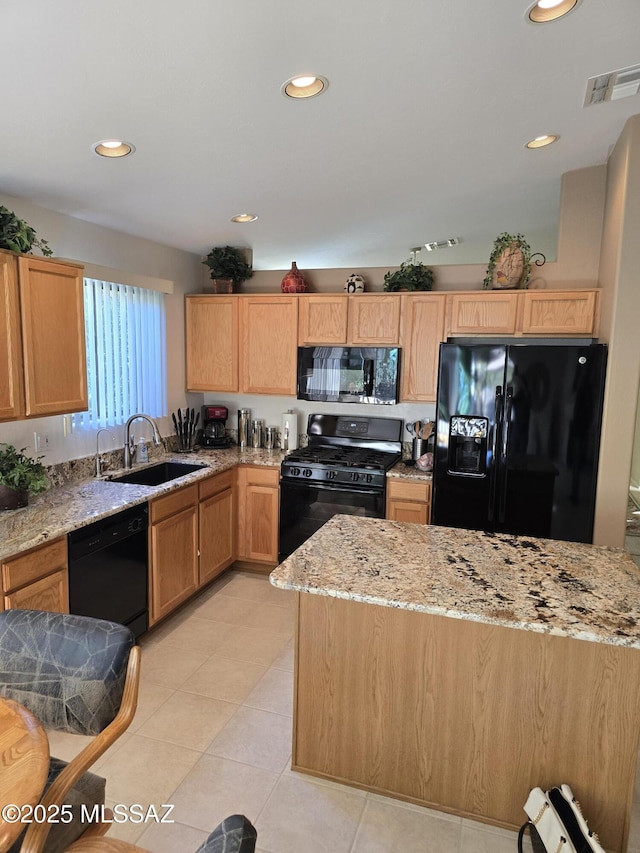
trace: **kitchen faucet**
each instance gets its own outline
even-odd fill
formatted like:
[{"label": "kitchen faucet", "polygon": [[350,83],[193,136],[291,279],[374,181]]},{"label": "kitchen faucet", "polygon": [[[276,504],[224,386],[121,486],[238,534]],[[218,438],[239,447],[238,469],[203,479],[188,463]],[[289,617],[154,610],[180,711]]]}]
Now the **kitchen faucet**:
[{"label": "kitchen faucet", "polygon": [[102,473],[102,467],[100,455],[99,450],[99,437],[102,432],[107,432],[113,436],[113,433],[110,429],[102,428],[98,430],[96,438],[96,445],[95,468],[95,477],[100,477]]},{"label": "kitchen faucet", "polygon": [[124,447],[124,468],[131,468],[133,459],[135,455],[136,449],[134,439],[130,434],[130,430],[132,422],[137,419],[144,419],[151,425],[153,432],[153,440],[155,445],[159,446],[161,442],[159,431],[156,423],[151,417],[145,414],[138,413],[132,415],[127,421],[125,426]]}]

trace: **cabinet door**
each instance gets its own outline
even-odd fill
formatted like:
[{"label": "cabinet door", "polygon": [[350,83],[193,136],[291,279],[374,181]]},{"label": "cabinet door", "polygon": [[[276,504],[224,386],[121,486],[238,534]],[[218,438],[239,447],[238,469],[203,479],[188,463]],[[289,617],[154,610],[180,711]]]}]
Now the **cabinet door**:
[{"label": "cabinet door", "polygon": [[534,334],[591,335],[595,334],[595,322],[598,297],[598,291],[547,292],[541,291],[527,291],[523,294],[524,304],[522,330],[523,334]]},{"label": "cabinet door", "polygon": [[474,294],[457,294],[449,295],[449,321],[447,325],[447,335],[495,334],[512,335],[516,332],[518,293],[507,293],[491,292]]},{"label": "cabinet door", "polygon": [[299,312],[298,341],[299,345],[328,344],[347,344],[347,322],[349,299],[347,295],[309,295],[299,297]]},{"label": "cabinet door", "polygon": [[413,523],[426,524],[430,523],[431,507],[431,482],[392,479],[390,478],[387,483],[386,519]]},{"label": "cabinet door", "polygon": [[402,295],[402,309],[400,343],[402,349],[401,362],[401,380],[400,401],[436,401],[438,366],[439,344],[444,340],[445,294]]},{"label": "cabinet door", "polygon": [[150,529],[151,586],[150,625],[154,623],[169,613],[196,590],[198,578],[197,565],[197,538],[198,516],[197,505],[194,504],[152,525]]},{"label": "cabinet door", "polygon": [[279,492],[279,471],[276,469],[247,466],[236,468],[237,510],[237,558],[274,565],[278,563]]},{"label": "cabinet door", "polygon": [[199,584],[203,585],[214,578],[234,561],[234,515],[233,494],[231,486],[231,471],[228,476],[222,475],[210,479],[214,481],[224,477],[228,487],[216,493],[214,489],[215,483],[211,484],[213,494],[200,500],[199,509]]},{"label": "cabinet door", "polygon": [[69,613],[68,586],[68,571],[64,569],[48,575],[9,594],[5,595],[4,599],[5,609],[24,609],[43,610],[51,612]]},{"label": "cabinet door", "polygon": [[239,388],[238,377],[238,298],[218,296],[187,296],[185,302],[186,342],[186,383],[188,391],[208,391],[237,392]]},{"label": "cabinet door", "polygon": [[241,362],[241,390],[246,393],[266,394],[296,396],[298,312],[298,297],[274,296],[240,296]]},{"label": "cabinet door", "polygon": [[428,508],[426,504],[414,502],[391,499],[388,503],[386,517],[390,520],[412,523],[423,524],[428,524]]},{"label": "cabinet door", "polygon": [[87,392],[82,273],[81,268],[29,256],[20,256],[18,260],[25,390],[25,408],[27,416],[39,416],[86,410],[88,406]]},{"label": "cabinet door", "polygon": [[17,271],[17,262],[15,256],[0,253],[0,420],[15,420],[23,414],[22,366],[19,319]]},{"label": "cabinet door", "polygon": [[397,345],[399,340],[400,316],[400,297],[396,294],[383,296],[379,295],[365,295],[349,296],[348,335],[348,343],[356,345],[369,345],[392,346]]}]

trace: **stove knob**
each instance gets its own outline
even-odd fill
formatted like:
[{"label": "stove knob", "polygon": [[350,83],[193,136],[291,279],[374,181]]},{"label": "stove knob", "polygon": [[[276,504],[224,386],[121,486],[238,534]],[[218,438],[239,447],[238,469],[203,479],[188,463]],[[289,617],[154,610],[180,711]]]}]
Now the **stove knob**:
[{"label": "stove knob", "polygon": [[371,483],[373,481],[373,477],[371,474],[367,474],[365,479],[367,483]]},{"label": "stove knob", "polygon": [[290,473],[295,477],[300,476],[301,472],[301,468],[294,467],[290,469]]},{"label": "stove knob", "polygon": [[326,472],[327,479],[332,480],[336,479],[336,473],[334,470],[330,470]]},{"label": "stove knob", "polygon": [[359,480],[359,473],[354,471],[355,472],[351,472],[351,478],[354,482]]},{"label": "stove knob", "polygon": [[312,470],[307,468],[303,470],[303,476],[308,478],[312,476]]}]

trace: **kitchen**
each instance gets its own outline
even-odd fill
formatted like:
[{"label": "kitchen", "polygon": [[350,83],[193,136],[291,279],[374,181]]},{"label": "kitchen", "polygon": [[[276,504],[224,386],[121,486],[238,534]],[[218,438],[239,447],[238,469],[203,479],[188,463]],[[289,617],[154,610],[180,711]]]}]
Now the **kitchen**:
[{"label": "kitchen", "polygon": [[[639,167],[640,128],[637,115],[622,131],[607,166],[597,166],[566,173],[563,178],[561,226],[557,261],[547,263],[543,271],[547,288],[601,287],[602,299],[599,338],[610,345],[609,379],[605,407],[601,468],[596,519],[596,542],[617,546],[623,543],[635,404],[628,386],[636,388],[640,366],[640,354],[635,325],[639,310],[635,274],[638,265],[637,212],[633,205],[640,182]],[[37,206],[19,197],[3,194],[0,201],[23,216],[54,246],[56,254],[119,270],[128,270],[174,292],[167,293],[168,411],[204,403],[228,405],[232,424],[238,408],[248,408],[271,425],[279,423],[283,411],[295,407],[301,424],[318,407],[287,396],[268,397],[244,394],[185,394],[184,294],[201,292],[204,272],[198,255],[169,247],[169,241],[163,244],[127,235]],[[48,436],[47,464],[95,454],[95,435],[65,434],[65,419],[56,417],[0,425],[0,439],[33,448],[33,432]],[[453,291],[477,288],[486,268],[481,262],[437,267],[436,290]],[[314,292],[341,291],[351,267],[304,270]],[[243,292],[277,294],[284,270],[258,270]],[[392,411],[406,422],[436,417],[433,404],[402,403]],[[386,266],[359,268],[373,291],[380,290]],[[168,417],[160,424],[162,435],[170,435],[173,428]],[[377,409],[361,407],[370,414],[379,414]],[[270,606],[277,609],[276,598],[269,599]],[[112,447],[121,447],[119,434]],[[323,412],[335,407],[321,406]],[[345,405],[344,414],[353,411]]]}]

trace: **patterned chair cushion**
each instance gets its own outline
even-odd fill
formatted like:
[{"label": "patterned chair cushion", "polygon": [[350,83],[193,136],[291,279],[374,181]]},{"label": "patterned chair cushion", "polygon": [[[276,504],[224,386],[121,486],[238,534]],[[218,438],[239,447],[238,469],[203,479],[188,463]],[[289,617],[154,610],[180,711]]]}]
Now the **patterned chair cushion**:
[{"label": "patterned chair cushion", "polygon": [[[105,779],[87,771],[69,792],[64,804],[70,804],[73,810],[74,820],[68,823],[53,823],[45,844],[46,853],[63,853],[74,841],[78,839],[87,827],[87,823],[82,821],[81,808],[83,804],[91,815],[93,806],[104,804],[106,783]],[[57,758],[51,758],[46,788],[50,785],[67,763]],[[9,853],[19,853],[26,829],[9,849]]]},{"label": "patterned chair cushion", "polygon": [[86,735],[97,735],[113,720],[120,706],[129,654],[135,640],[130,630],[116,623],[79,616],[28,610],[8,610],[0,613],[0,695],[18,701],[35,714],[46,727]]},{"label": "patterned chair cushion", "polygon": [[257,835],[255,828],[245,816],[236,814],[227,818],[215,829],[195,853],[254,853]]}]

